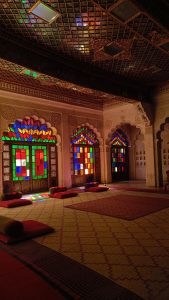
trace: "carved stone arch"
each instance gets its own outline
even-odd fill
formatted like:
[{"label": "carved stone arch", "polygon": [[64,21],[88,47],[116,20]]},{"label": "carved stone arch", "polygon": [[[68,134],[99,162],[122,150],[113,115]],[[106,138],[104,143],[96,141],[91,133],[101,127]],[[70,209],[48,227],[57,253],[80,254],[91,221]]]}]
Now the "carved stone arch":
[{"label": "carved stone arch", "polygon": [[103,146],[103,138],[102,138],[100,133],[97,128],[87,122],[82,124],[81,124],[76,127],[76,129],[80,129],[82,126],[86,126],[90,129],[93,130],[93,131],[96,135],[99,142],[99,146]]}]

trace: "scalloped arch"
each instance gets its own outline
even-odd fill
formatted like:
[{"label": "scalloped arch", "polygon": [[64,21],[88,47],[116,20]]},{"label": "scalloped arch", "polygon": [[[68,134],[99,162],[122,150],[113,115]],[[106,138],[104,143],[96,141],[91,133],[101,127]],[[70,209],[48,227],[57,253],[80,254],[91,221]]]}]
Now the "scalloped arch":
[{"label": "scalloped arch", "polygon": [[107,146],[110,146],[111,144],[111,140],[113,132],[114,132],[118,129],[121,129],[124,133],[126,136],[128,140],[128,145],[131,146],[131,141],[129,136],[128,133],[127,128],[126,130],[125,126],[128,125],[132,127],[134,127],[140,130],[143,135],[144,135],[144,131],[141,125],[140,127],[138,124],[134,124],[127,122],[123,123],[125,122],[121,122],[117,124],[111,129],[111,130],[108,134],[107,138],[105,143],[106,143]]},{"label": "scalloped arch", "polygon": [[85,123],[83,123],[74,128],[75,129],[79,129],[83,126],[85,126],[90,127],[88,128],[93,130],[93,131],[96,135],[99,141],[99,145],[102,146],[103,144],[103,138],[102,138],[100,133],[97,129],[97,128],[87,122]]},{"label": "scalloped arch", "polygon": [[12,124],[14,124],[15,121],[17,121],[17,120],[22,122],[24,119],[28,119],[32,118],[33,120],[38,121],[36,120],[40,121],[41,124],[46,124],[47,128],[51,129],[53,133],[57,138],[57,146],[60,145],[61,141],[61,137],[60,136],[57,132],[57,129],[54,127],[52,127],[51,123],[47,122],[45,119],[40,117],[40,119],[38,116],[34,115],[32,116],[26,116],[22,118],[17,118],[13,123],[9,123]]}]

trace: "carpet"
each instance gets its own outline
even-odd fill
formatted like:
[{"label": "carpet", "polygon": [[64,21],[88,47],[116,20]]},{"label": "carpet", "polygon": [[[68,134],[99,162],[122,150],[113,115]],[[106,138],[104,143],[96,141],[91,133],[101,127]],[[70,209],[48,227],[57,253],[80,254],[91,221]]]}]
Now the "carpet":
[{"label": "carpet", "polygon": [[3,247],[8,247],[9,251],[10,251],[21,260],[27,263],[33,269],[37,271],[48,281],[54,286],[69,295],[69,299],[90,300],[141,300],[141,298],[132,292],[127,289],[122,287],[110,280],[85,266],[55,251],[37,243],[34,241],[28,241],[22,243]]},{"label": "carpet", "polygon": [[112,185],[114,186],[110,187],[111,190],[121,190],[132,191],[143,192],[154,193],[169,194],[169,191],[165,191],[164,189],[160,188],[137,188],[120,185],[116,186]]},{"label": "carpet", "polygon": [[17,259],[0,247],[0,298],[3,300],[10,300],[8,299],[17,300],[21,299],[28,300],[32,299],[49,300],[47,299],[54,300],[60,300],[69,299],[65,297],[58,291],[43,279],[30,269]]},{"label": "carpet", "polygon": [[128,220],[133,220],[150,214],[169,207],[169,199],[151,197],[127,195],[119,195],[115,196],[84,202],[79,203],[65,206],[66,208],[70,208],[85,211],[99,214]]}]

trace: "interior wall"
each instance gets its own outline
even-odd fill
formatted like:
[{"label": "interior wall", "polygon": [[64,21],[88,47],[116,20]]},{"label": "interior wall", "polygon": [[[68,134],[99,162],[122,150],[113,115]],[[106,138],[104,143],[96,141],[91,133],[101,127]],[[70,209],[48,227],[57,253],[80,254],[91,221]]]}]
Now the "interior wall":
[{"label": "interior wall", "polygon": [[[147,185],[154,185],[156,180],[152,180],[152,175],[154,172],[154,161],[152,160],[148,162],[151,163],[149,171],[146,175],[146,155],[145,144],[146,126],[149,126],[149,121],[144,111],[145,110],[140,107],[139,103],[128,104],[120,104],[112,106],[106,107],[103,114],[104,116],[104,136],[106,151],[106,171],[107,177],[106,179],[108,183],[111,182],[111,172],[110,149],[111,137],[113,132],[118,128],[119,128],[124,132],[128,139],[129,145],[129,180],[145,180],[146,178]],[[150,147],[150,151],[153,151],[152,147]],[[150,180],[150,175],[151,177],[151,183]],[[148,146],[147,149],[148,152]]]},{"label": "interior wall", "polygon": [[[23,118],[26,116],[37,116],[44,119],[51,124],[51,126],[56,128],[60,138],[58,145],[57,143],[58,153],[58,184],[68,186],[66,187],[71,187],[71,179],[70,142],[70,136],[76,126],[87,123],[91,124],[98,132],[103,133],[103,120],[102,111],[92,109],[84,108],[83,109],[79,106],[70,105],[38,98],[23,95],[0,91],[0,133],[2,138],[2,132],[8,129],[8,124],[13,122],[19,118]],[[0,147],[1,151],[0,166],[1,173],[0,186],[0,195],[2,192],[2,140],[0,140]]]},{"label": "interior wall", "polygon": [[158,89],[154,98],[155,111],[154,130],[155,147],[156,163],[157,184],[158,186],[162,186],[165,184],[166,180],[166,171],[169,170],[169,127],[169,93],[169,84],[168,84]]}]

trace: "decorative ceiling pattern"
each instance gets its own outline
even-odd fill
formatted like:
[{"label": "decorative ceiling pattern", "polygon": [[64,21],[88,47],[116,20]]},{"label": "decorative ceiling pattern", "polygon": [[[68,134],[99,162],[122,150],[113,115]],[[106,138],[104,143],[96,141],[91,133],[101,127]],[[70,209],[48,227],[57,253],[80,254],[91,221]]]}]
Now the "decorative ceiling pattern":
[{"label": "decorative ceiling pattern", "polygon": [[[20,41],[20,47],[23,46],[25,51],[30,50],[36,52],[40,57],[42,53],[48,58],[49,64],[55,64],[53,70],[48,70],[48,65],[46,62],[46,75],[45,72],[45,67],[41,65],[43,58],[35,61],[33,55],[30,62],[26,61],[26,65],[19,60],[16,53],[13,53],[13,58],[11,62],[12,47],[6,46],[6,51],[1,52],[0,71],[0,80],[17,84],[30,85],[38,87],[39,83],[52,91],[53,86],[64,96],[73,99],[78,96],[82,101],[86,94],[90,95],[95,103],[103,103],[113,95],[116,94],[124,96],[129,99],[139,99],[139,95],[129,93],[132,86],[143,86],[156,85],[169,80],[169,33],[168,29],[164,27],[160,21],[154,18],[153,13],[150,8],[143,5],[145,1],[123,0],[92,0],[88,1],[74,0],[43,0],[42,2],[49,6],[60,14],[58,18],[50,24],[41,19],[29,12],[30,8],[37,2],[34,0],[13,0],[5,1],[1,0],[0,5],[0,35],[5,42],[7,40],[17,47],[17,41]],[[34,76],[30,79],[25,74],[24,67],[28,68],[29,63]],[[162,12],[168,14],[167,7],[164,0],[162,0],[159,9]],[[81,75],[88,76],[89,73],[90,80],[80,80]],[[73,76],[71,70],[78,71],[78,76]],[[63,68],[60,72],[58,61],[63,64]],[[126,83],[130,85],[125,88],[125,96],[123,87]],[[99,92],[97,92],[97,84],[98,76],[99,76],[98,87]],[[100,80],[103,84],[99,84]],[[144,95],[140,97],[143,99]]]}]

